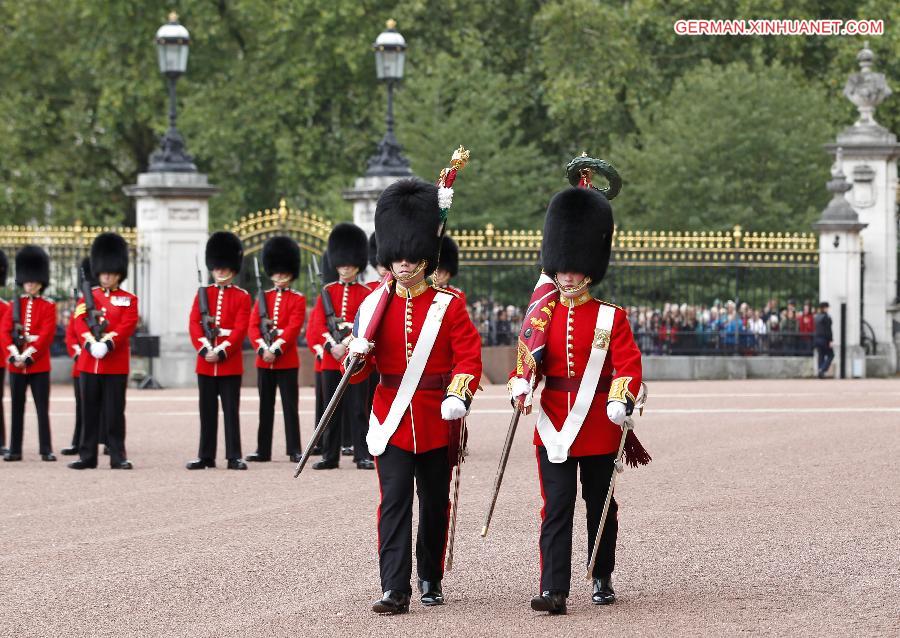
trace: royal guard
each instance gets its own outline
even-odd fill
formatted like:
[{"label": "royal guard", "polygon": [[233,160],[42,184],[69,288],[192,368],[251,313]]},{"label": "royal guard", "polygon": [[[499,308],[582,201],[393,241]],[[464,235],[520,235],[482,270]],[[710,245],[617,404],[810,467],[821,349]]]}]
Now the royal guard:
[{"label": "royal guard", "polygon": [[[308,347],[314,356],[314,367],[315,417],[315,423],[319,422],[326,406],[326,401],[324,393],[324,384],[322,370],[322,362],[324,354],[324,347],[320,344],[313,345],[309,340],[309,328],[307,327],[306,343]],[[337,271],[332,267],[326,250],[323,254],[321,262],[321,285],[325,285],[338,280]],[[321,455],[322,451],[321,445],[317,443],[311,451],[312,455]]]},{"label": "royal guard", "polygon": [[290,287],[300,272],[300,249],[296,241],[286,236],[275,236],[266,241],[262,251],[263,268],[275,286],[258,297],[250,313],[249,328],[250,341],[256,348],[257,384],[260,398],[258,440],[256,452],[247,456],[245,460],[253,462],[269,462],[271,458],[276,390],[280,392],[285,430],[286,454],[295,463],[300,461],[300,432],[298,410],[299,361],[297,342],[304,323],[306,308],[306,297]]},{"label": "royal guard", "polygon": [[81,393],[82,433],[79,448],[79,459],[67,465],[73,469],[96,468],[101,427],[105,428],[112,469],[130,470],[134,467],[128,459],[125,446],[126,432],[125,415],[127,382],[130,368],[130,341],[138,322],[138,297],[120,288],[127,276],[129,256],[128,244],[119,234],[103,233],[96,237],[91,247],[90,258],[91,270],[99,285],[92,287],[89,295],[80,297],[75,313],[75,325],[82,352],[77,361]]},{"label": "royal guard", "polygon": [[[307,341],[316,353],[321,352],[324,403],[329,403],[341,379],[341,363],[346,355],[353,321],[360,304],[371,292],[370,288],[359,281],[359,275],[368,264],[368,240],[363,230],[352,223],[341,223],[336,225],[329,236],[327,252],[330,263],[337,270],[338,280],[324,285],[312,312],[307,333]],[[341,400],[324,435],[321,460],[312,466],[317,470],[338,468],[341,454],[342,427],[348,427],[353,437],[353,459],[359,469],[374,469],[374,464],[366,448],[365,441],[367,426],[366,413],[366,390],[361,387],[350,387]]]},{"label": "royal guard", "polygon": [[[74,310],[67,323],[65,335],[66,352],[73,362],[71,376],[73,383],[73,389],[75,401],[75,425],[72,438],[71,446],[62,449],[61,454],[69,456],[77,455],[79,451],[82,428],[81,390],[79,382],[80,372],[78,366],[78,359],[82,352],[76,324],[76,314]],[[98,285],[92,274],[89,257],[85,257],[81,262],[79,272],[79,279],[86,276],[89,288]],[[106,446],[106,436],[104,430],[101,426],[101,433],[100,437],[105,448]],[[76,310],[78,303],[78,293],[75,294]]]},{"label": "royal guard", "polygon": [[[443,222],[437,186],[415,179],[403,179],[387,187],[377,202],[375,218],[379,263],[388,265],[395,281],[388,280],[366,300],[357,317],[357,335],[349,345],[352,356],[365,358],[365,364],[351,378],[351,383],[364,383],[374,367],[380,374],[366,438],[369,450],[376,458],[381,499],[378,510],[378,545],[382,598],[373,604],[376,613],[406,613],[410,607],[412,564],[412,509],[414,492],[418,494],[419,510],[416,549],[418,584],[422,603],[427,606],[443,604],[442,580],[449,521],[451,468],[457,458],[460,420],[467,415],[481,376],[481,340],[462,302],[455,294],[434,288],[425,280],[436,268]],[[373,316],[381,317],[376,326],[369,328]]]},{"label": "royal guard", "polygon": [[450,237],[445,235],[442,239],[439,263],[431,278],[434,285],[439,288],[447,290],[455,295],[462,300],[464,305],[466,304],[466,297],[464,292],[459,288],[450,283],[452,278],[457,276],[459,268],[459,248],[455,241]]},{"label": "royal guard", "polygon": [[243,260],[243,247],[239,238],[231,232],[217,231],[210,236],[205,248],[205,263],[213,278],[213,284],[200,286],[191,309],[189,327],[192,345],[197,353],[196,371],[198,380],[200,421],[200,437],[198,458],[186,464],[187,469],[194,470],[215,467],[218,421],[218,405],[220,400],[223,414],[227,467],[233,470],[247,470],[247,465],[242,461],[239,412],[241,382],[243,371],[242,345],[247,333],[252,300],[249,293],[232,282],[241,269]]},{"label": "royal guard", "polygon": [[[0,364],[0,455],[5,455],[8,450],[5,445],[6,439],[5,414],[3,400],[6,366]],[[0,249],[0,288],[5,288],[8,271],[8,259],[4,251]],[[6,313],[10,311],[11,305],[0,298],[0,327],[4,326],[6,321]],[[0,344],[4,343],[1,336],[0,338]]]},{"label": "royal guard", "polygon": [[24,293],[12,301],[12,307],[6,312],[2,332],[3,346],[10,375],[9,379],[11,399],[11,422],[9,450],[4,457],[4,461],[21,461],[26,393],[30,386],[37,416],[40,454],[43,461],[57,461],[52,449],[49,415],[50,376],[50,351],[56,328],[56,308],[53,302],[41,296],[49,283],[49,255],[39,246],[25,246],[17,252],[15,259],[16,269],[16,284],[22,288]]},{"label": "royal guard", "polygon": [[[582,178],[583,187],[565,189],[552,198],[546,215],[541,253],[543,269],[533,300],[545,289],[541,299],[530,304],[519,347],[540,356],[532,381],[523,377],[521,363],[511,375],[509,386],[513,401],[530,407],[534,380],[544,379],[534,438],[542,499],[540,546],[540,593],[531,600],[533,610],[564,615],[570,587],[573,525],[579,468],[582,492],[587,511],[588,558],[592,552],[627,415],[631,414],[641,383],[641,358],[624,309],[591,297],[591,287],[602,281],[609,263],[614,225],[611,205],[602,192],[591,186],[588,171]],[[611,604],[615,599],[611,577],[614,567],[617,530],[617,503],[612,497],[602,533],[599,554],[593,570],[593,604]],[[525,342],[539,335],[543,349],[529,348]],[[591,158],[582,158],[579,167]],[[607,164],[594,160],[602,168]]]}]

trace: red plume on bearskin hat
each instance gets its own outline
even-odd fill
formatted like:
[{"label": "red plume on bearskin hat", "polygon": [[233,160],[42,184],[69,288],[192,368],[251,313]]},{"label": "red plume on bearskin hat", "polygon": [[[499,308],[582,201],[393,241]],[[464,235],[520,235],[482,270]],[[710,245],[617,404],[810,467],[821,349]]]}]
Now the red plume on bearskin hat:
[{"label": "red plume on bearskin hat", "polygon": [[299,246],[295,240],[288,236],[281,235],[270,238],[265,243],[262,250],[262,261],[265,272],[270,277],[276,273],[289,273],[293,279],[297,279],[299,275],[301,258]]},{"label": "red plume on bearskin hat", "polygon": [[368,239],[364,230],[352,223],[344,222],[336,225],[329,235],[327,250],[331,264],[336,268],[343,266],[355,266],[361,271],[366,268],[368,261]]},{"label": "red plume on bearskin hat", "polygon": [[109,232],[98,235],[94,240],[91,248],[90,259],[93,276],[98,279],[101,273],[118,273],[123,281],[127,277],[129,258],[129,252],[127,243],[124,238],[115,233]]},{"label": "red plume on bearskin hat", "polygon": [[15,257],[16,275],[16,284],[20,286],[27,282],[37,282],[41,283],[43,289],[49,285],[49,257],[43,248],[35,245],[26,245],[17,252]]},{"label": "red plume on bearskin hat", "polygon": [[243,260],[243,246],[241,240],[233,233],[226,231],[217,231],[211,235],[206,245],[205,254],[205,262],[208,270],[212,271],[217,268],[227,268],[239,274]]}]

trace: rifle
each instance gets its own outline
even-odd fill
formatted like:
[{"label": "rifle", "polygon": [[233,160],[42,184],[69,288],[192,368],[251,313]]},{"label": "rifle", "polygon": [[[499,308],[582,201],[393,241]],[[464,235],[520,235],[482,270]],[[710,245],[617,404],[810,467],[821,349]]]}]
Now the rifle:
[{"label": "rifle", "polygon": [[199,288],[198,286],[198,303],[201,316],[201,325],[205,336],[211,347],[215,346],[215,339],[218,335],[219,329],[215,324],[214,318],[210,315],[208,298],[206,288],[203,281],[201,270],[199,265],[199,261],[195,255],[195,260],[197,267]]},{"label": "rifle", "polygon": [[325,290],[324,276],[319,267],[317,259],[313,258],[311,262],[311,268],[315,270],[315,275],[319,280],[319,289],[326,321],[328,331],[332,338],[336,343],[340,343],[349,335],[352,330],[352,324],[346,322],[344,318],[336,315],[330,295]]},{"label": "rifle", "polygon": [[81,284],[81,289],[84,300],[86,312],[85,320],[92,335],[96,341],[100,341],[108,326],[108,322],[103,317],[103,313],[96,309],[93,296],[92,287],[82,267],[81,271],[82,277]]},{"label": "rifle", "polygon": [[258,264],[258,260],[254,257],[255,274],[257,286],[257,298],[259,321],[259,327],[261,335],[267,347],[272,345],[276,337],[273,330],[274,324],[269,317],[268,309],[264,290],[262,286],[259,268]]},{"label": "rifle", "polygon": [[24,350],[27,344],[24,328],[21,317],[21,297],[17,294],[12,302],[12,309],[13,327],[11,333],[13,343],[20,353]]}]

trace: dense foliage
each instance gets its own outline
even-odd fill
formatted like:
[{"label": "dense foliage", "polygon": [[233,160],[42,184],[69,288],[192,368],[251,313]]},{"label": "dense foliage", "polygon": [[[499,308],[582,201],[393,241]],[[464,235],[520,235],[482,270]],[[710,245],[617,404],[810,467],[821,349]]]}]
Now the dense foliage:
[{"label": "dense foliage", "polygon": [[[245,213],[275,204],[279,196],[334,218],[348,218],[351,209],[339,194],[361,173],[383,130],[384,92],[375,82],[371,44],[388,17],[395,17],[409,44],[406,82],[397,95],[397,132],[416,173],[430,180],[460,142],[473,150],[456,205],[459,226],[535,227],[552,192],[564,184],[563,165],[574,154],[585,149],[618,165],[626,183],[616,206],[619,223],[631,228],[714,229],[741,223],[750,228],[806,230],[828,198],[824,187],[829,161],[821,146],[855,118],[855,110],[840,94],[863,37],[683,37],[673,33],[676,18],[884,18],[887,35],[869,38],[878,69],[900,86],[900,4],[888,1],[760,0],[615,0],[441,0],[184,0],[175,7],[193,36],[188,73],[179,83],[179,126],[198,165],[223,191],[211,203],[212,222],[219,226]],[[47,0],[4,4],[0,17],[0,223],[132,222],[133,204],[120,190],[142,172],[166,124],[165,89],[156,67],[153,34],[166,15],[159,1]],[[900,99],[895,95],[878,108],[877,119],[894,131],[900,130]]]}]

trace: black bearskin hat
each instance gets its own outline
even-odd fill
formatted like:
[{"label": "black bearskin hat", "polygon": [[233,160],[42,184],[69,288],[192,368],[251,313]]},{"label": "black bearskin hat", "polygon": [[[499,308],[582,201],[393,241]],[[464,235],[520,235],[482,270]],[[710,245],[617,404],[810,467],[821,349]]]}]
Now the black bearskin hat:
[{"label": "black bearskin hat", "polygon": [[287,236],[275,236],[266,241],[262,250],[262,261],[265,272],[270,277],[276,273],[289,273],[294,280],[299,276],[301,259],[299,246],[295,240]]},{"label": "black bearskin hat", "polygon": [[438,267],[449,272],[450,276],[454,277],[457,275],[459,267],[459,251],[457,243],[446,234],[442,239]]},{"label": "black bearskin hat", "polygon": [[440,242],[438,231],[441,221],[440,209],[438,205],[437,186],[416,178],[408,178],[397,181],[386,188],[378,199],[374,219],[379,262],[389,268],[393,262],[405,259],[414,263],[424,260],[428,262],[424,272],[426,276],[432,274],[437,267]]},{"label": "black bearskin hat", "polygon": [[42,284],[42,288],[46,288],[49,283],[49,257],[42,247],[32,245],[26,245],[17,252],[15,257],[16,275],[16,284],[20,286],[27,282],[38,282]]},{"label": "black bearskin hat", "polygon": [[0,250],[0,287],[4,287],[6,285],[6,281],[8,272],[8,260],[6,255],[4,251]]},{"label": "black bearskin hat", "polygon": [[335,267],[331,265],[331,262],[327,250],[322,256],[320,264],[322,277],[322,285],[338,281],[339,276]]},{"label": "black bearskin hat", "polygon": [[94,278],[98,280],[101,273],[118,273],[123,281],[127,277],[129,258],[129,252],[127,243],[124,238],[115,233],[109,232],[98,235],[94,240],[91,248],[90,257],[91,268]]},{"label": "black bearskin hat", "polygon": [[78,282],[79,281],[85,276],[91,287],[98,285],[98,282],[92,271],[90,259],[89,257],[84,257],[80,263],[78,275]]},{"label": "black bearskin hat", "polygon": [[207,269],[211,271],[217,268],[226,268],[232,270],[236,274],[240,272],[243,260],[243,246],[241,240],[233,233],[226,231],[217,231],[211,235],[206,245],[205,254],[205,261]]},{"label": "black bearskin hat", "polygon": [[596,189],[590,188],[572,187],[557,193],[551,201],[546,214],[541,252],[543,271],[552,276],[560,272],[578,272],[589,276],[595,285],[603,279],[609,263],[614,225],[612,209],[606,197]]},{"label": "black bearskin hat", "polygon": [[329,235],[327,250],[331,264],[336,268],[351,265],[356,267],[361,271],[366,268],[368,261],[368,240],[364,230],[352,223],[344,222],[336,225]]},{"label": "black bearskin hat", "polygon": [[373,268],[377,268],[379,263],[377,255],[377,242],[376,235],[373,231],[369,238],[369,263]]}]

